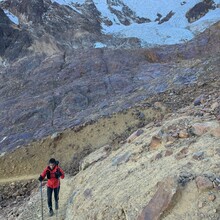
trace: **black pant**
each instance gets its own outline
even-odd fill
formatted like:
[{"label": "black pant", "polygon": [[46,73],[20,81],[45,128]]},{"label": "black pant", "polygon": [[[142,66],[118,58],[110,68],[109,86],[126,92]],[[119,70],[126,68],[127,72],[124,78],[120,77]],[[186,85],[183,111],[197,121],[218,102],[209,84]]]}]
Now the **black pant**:
[{"label": "black pant", "polygon": [[55,203],[58,203],[59,198],[59,194],[60,186],[57,188],[53,188],[55,189],[48,187],[47,188],[47,192],[48,204],[48,208],[51,209],[52,209],[52,194],[53,190],[54,192]]}]

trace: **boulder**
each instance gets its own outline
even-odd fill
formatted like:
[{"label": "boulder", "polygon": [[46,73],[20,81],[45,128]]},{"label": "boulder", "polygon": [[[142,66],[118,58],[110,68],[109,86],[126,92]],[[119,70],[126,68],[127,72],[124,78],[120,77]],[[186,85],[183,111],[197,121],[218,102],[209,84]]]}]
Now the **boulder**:
[{"label": "boulder", "polygon": [[197,106],[203,103],[204,103],[204,95],[201,95],[195,99],[194,102],[194,106]]},{"label": "boulder", "polygon": [[150,150],[153,150],[158,148],[162,143],[162,138],[158,136],[153,136],[151,140],[150,146]]},{"label": "boulder", "polygon": [[187,157],[189,149],[188,151],[188,147],[185,147],[181,149],[175,156],[176,159],[179,160],[184,158]]},{"label": "boulder", "polygon": [[191,133],[197,136],[201,136],[206,133],[209,132],[212,136],[216,137],[220,137],[220,127],[218,122],[214,121],[211,122],[197,123],[196,123],[192,125],[191,129]]},{"label": "boulder", "polygon": [[204,152],[203,151],[199,151],[199,152],[192,153],[194,154],[192,155],[193,159],[198,160],[199,160],[203,159],[204,155]]},{"label": "boulder", "polygon": [[164,181],[158,183],[157,186],[157,190],[153,197],[149,202],[144,208],[140,215],[139,214],[138,220],[159,220],[165,211],[167,211],[172,207],[174,199],[175,199],[179,189],[178,186],[178,182],[176,178],[174,177],[168,177],[164,179]]},{"label": "boulder", "polygon": [[169,156],[173,154],[173,151],[169,149],[167,150],[166,151],[164,156],[166,157]]},{"label": "boulder", "polygon": [[185,128],[183,131],[182,129],[179,133],[179,138],[188,138],[189,136],[189,134]]},{"label": "boulder", "polygon": [[107,146],[105,146],[97,150],[90,154],[82,160],[80,166],[80,170],[84,170],[93,164],[99,161],[104,159],[108,156],[108,152],[106,150]]},{"label": "boulder", "polygon": [[133,133],[128,137],[126,141],[128,142],[126,143],[131,143],[133,140],[145,132],[141,129],[139,129]]},{"label": "boulder", "polygon": [[206,124],[202,123],[194,123],[196,124],[192,125],[191,131],[193,134],[197,136],[201,136],[202,135],[208,131],[208,126]]},{"label": "boulder", "polygon": [[211,130],[210,132],[212,136],[216,137],[220,137],[220,127],[217,127],[212,129]]},{"label": "boulder", "polygon": [[211,110],[213,110],[213,111],[217,108],[219,107],[219,103],[218,102],[214,102],[211,106]]},{"label": "boulder", "polygon": [[126,153],[115,156],[112,160],[112,164],[113,166],[117,166],[124,163],[129,162],[127,161],[131,158],[129,157],[133,154],[130,152],[126,152]]},{"label": "boulder", "polygon": [[213,183],[206,177],[202,176],[198,176],[195,180],[197,187],[199,190],[204,191],[208,190],[213,189]]}]

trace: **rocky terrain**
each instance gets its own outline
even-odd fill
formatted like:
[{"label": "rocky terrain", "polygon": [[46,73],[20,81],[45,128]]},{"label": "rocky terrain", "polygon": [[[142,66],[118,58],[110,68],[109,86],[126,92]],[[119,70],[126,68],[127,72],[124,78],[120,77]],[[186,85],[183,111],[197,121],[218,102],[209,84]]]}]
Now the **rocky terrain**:
[{"label": "rocky terrain", "polygon": [[[220,218],[219,208],[220,204],[219,148],[220,128],[220,105],[219,80],[209,85],[209,92],[203,86],[203,93],[192,101],[190,105],[180,108],[173,113],[166,114],[161,118],[138,129],[125,139],[121,140],[116,146],[106,145],[89,154],[80,161],[78,174],[73,177],[68,176],[62,181],[61,188],[59,219],[166,219],[208,219],[215,220]],[[10,209],[6,202],[1,219],[39,219],[41,215],[40,193],[36,188],[28,199],[20,201],[21,191],[12,191],[16,202],[10,204]],[[30,181],[22,186],[23,190],[37,186]],[[4,183],[4,189],[8,185],[11,189],[15,189],[15,177],[10,184]],[[44,195],[44,216],[47,220],[46,199]],[[158,102],[154,104],[160,108],[163,104]],[[116,128],[120,125],[116,124]]]},{"label": "rocky terrain", "polygon": [[[103,33],[103,15],[98,3],[91,1],[81,4],[62,5],[58,2],[49,0],[33,1],[1,0],[0,5],[0,91],[0,107],[1,111],[0,118],[0,153],[15,149],[17,147],[45,137],[72,127],[95,120],[102,116],[107,116],[113,113],[125,110],[132,106],[136,103],[158,93],[178,88],[182,86],[196,84],[208,73],[207,68],[213,68],[212,72],[214,76],[219,67],[219,56],[215,56],[219,49],[219,22],[199,35],[183,44],[150,48],[141,48],[141,39],[133,37],[122,37]],[[121,1],[109,1],[107,4],[111,12],[120,20],[121,24],[129,22],[144,23],[149,22],[147,18],[137,16],[131,9],[132,5],[129,0],[127,6]],[[209,13],[219,10],[218,5],[213,1],[204,1],[201,6],[183,4],[184,9],[190,12],[180,19],[189,19],[189,14],[194,14],[196,9],[199,16],[192,18],[197,20]],[[113,9],[119,6],[123,8],[123,15]],[[98,41],[107,46],[100,48],[95,48]],[[7,10],[18,19],[14,21],[8,14]],[[182,5],[173,5],[172,7],[181,9]],[[206,23],[210,23],[209,16]],[[157,21],[150,21],[158,25]]]},{"label": "rocky terrain", "polygon": [[[101,115],[106,115],[126,109],[138,102],[145,99],[151,95],[171,89],[175,89],[185,85],[199,83],[200,77],[204,78],[207,74],[207,68],[213,68],[211,73],[215,74],[219,67],[219,56],[216,56],[219,46],[219,24],[217,24],[196,39],[184,45],[158,48],[159,49],[144,49],[124,50],[95,49],[91,50],[75,50],[72,55],[58,54],[49,57],[39,56],[35,54],[19,59],[11,65],[1,66],[1,88],[0,92],[1,98],[1,114],[0,118],[1,124],[0,132],[1,136],[1,153],[20,145],[27,143],[34,139],[36,140],[58,131],[81,124],[88,121],[97,119]],[[93,59],[89,59],[92,55]]]},{"label": "rocky terrain", "polygon": [[[175,219],[208,219],[213,220],[220,219],[220,177],[219,173],[220,103],[220,82],[219,78],[220,64],[220,24],[217,16],[219,9],[218,1],[187,1],[172,5],[171,11],[168,3],[162,12],[158,8],[143,15],[144,10],[137,10],[133,1],[107,1],[105,6],[98,1],[90,1],[10,0],[0,0],[0,206],[1,210],[0,219],[41,219],[41,199],[37,178],[51,157],[58,159],[67,176],[62,182],[60,198],[60,209],[54,219],[94,220]],[[152,31],[157,30],[159,41],[143,43],[146,38],[125,35],[136,25],[152,25]],[[167,28],[180,21],[181,27],[183,39],[171,34],[164,37],[157,27]],[[46,190],[43,186],[44,219],[47,219]],[[119,26],[123,29],[125,36],[117,32],[107,32]],[[163,45],[157,44],[162,39]]]}]

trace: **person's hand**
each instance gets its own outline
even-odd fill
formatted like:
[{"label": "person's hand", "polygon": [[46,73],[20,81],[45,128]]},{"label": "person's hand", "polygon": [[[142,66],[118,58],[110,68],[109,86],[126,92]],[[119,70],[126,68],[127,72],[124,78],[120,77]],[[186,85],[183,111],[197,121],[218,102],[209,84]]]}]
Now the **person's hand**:
[{"label": "person's hand", "polygon": [[41,183],[43,180],[43,178],[40,174],[40,177],[38,179]]}]

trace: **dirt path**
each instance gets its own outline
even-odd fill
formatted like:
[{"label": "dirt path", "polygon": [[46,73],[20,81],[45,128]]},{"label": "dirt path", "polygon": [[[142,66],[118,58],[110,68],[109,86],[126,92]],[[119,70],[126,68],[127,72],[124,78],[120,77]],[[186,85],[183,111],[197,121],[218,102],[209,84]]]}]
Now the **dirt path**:
[{"label": "dirt path", "polygon": [[[48,216],[47,199],[46,184],[43,188],[43,220],[61,220],[65,219],[66,212],[66,208],[68,203],[69,197],[71,194],[71,181],[72,179],[68,176],[67,176],[62,180],[61,181],[61,185],[59,197],[59,209],[57,214],[55,211],[54,216],[50,217]],[[16,210],[18,214],[19,213],[18,217],[10,218],[10,220],[42,220],[41,207],[41,200],[40,185],[39,183],[39,187],[31,194],[30,199],[25,202],[21,205],[16,206]],[[24,176],[12,178],[5,179],[1,179],[0,182],[2,184],[6,183],[19,181],[32,179],[36,179],[38,175],[32,175],[28,176]],[[54,196],[53,198],[53,210],[54,208]]]},{"label": "dirt path", "polygon": [[26,180],[37,179],[39,175],[28,175],[30,176],[25,175],[25,176],[12,177],[10,178],[0,179],[0,184],[8,183],[13,182],[22,181]]},{"label": "dirt path", "polygon": [[[65,179],[61,180],[61,185],[59,197],[59,209],[57,214],[54,209],[55,215],[52,217],[48,217],[47,199],[46,192],[46,186],[43,187],[43,200],[44,220],[50,219],[51,220],[60,220],[65,219],[66,210],[66,206],[68,202],[69,196],[71,193],[71,179],[67,176],[66,175]],[[19,219],[23,220],[28,219],[42,219],[41,216],[41,208],[40,189],[39,192],[36,192],[33,198],[34,199],[31,199],[28,205],[28,206],[22,214]],[[53,201],[53,208],[54,206],[54,199]]]}]

